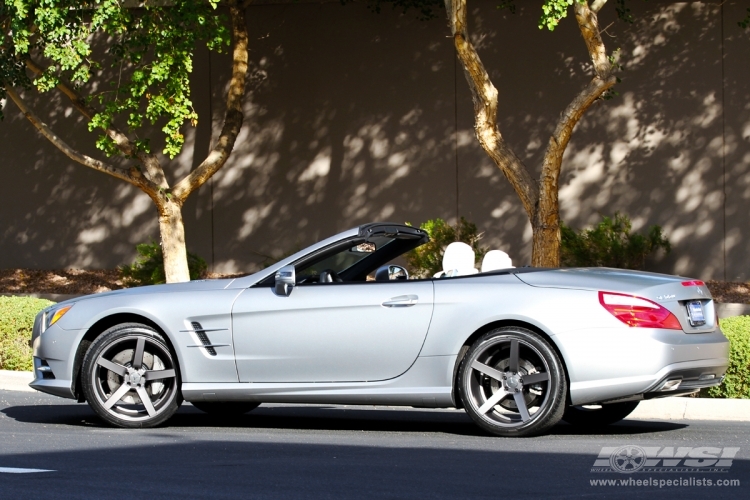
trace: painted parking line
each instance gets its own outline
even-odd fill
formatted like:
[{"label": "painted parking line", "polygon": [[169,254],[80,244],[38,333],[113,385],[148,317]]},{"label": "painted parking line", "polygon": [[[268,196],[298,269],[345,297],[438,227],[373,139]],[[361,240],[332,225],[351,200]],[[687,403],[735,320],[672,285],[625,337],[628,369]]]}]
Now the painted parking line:
[{"label": "painted parking line", "polygon": [[50,472],[54,472],[54,470],[39,469],[23,468],[18,468],[0,467],[0,473],[15,473],[19,474],[28,473]]}]

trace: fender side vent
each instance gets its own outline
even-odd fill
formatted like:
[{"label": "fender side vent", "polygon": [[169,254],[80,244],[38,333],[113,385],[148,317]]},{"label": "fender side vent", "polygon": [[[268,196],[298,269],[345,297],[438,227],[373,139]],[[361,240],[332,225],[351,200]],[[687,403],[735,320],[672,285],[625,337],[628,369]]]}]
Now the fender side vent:
[{"label": "fender side vent", "polygon": [[196,322],[191,322],[192,326],[197,336],[204,346],[208,347],[204,347],[208,353],[212,356],[216,356],[217,354],[215,349],[211,346],[211,342],[205,332],[200,323]]}]

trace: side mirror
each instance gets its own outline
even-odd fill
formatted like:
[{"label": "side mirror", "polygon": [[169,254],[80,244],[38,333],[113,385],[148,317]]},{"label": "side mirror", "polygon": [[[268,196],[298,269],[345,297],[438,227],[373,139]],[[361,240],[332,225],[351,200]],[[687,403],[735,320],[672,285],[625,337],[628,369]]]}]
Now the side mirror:
[{"label": "side mirror", "polygon": [[275,274],[275,294],[282,296],[289,296],[296,283],[296,278],[294,265],[288,265],[279,269]]}]

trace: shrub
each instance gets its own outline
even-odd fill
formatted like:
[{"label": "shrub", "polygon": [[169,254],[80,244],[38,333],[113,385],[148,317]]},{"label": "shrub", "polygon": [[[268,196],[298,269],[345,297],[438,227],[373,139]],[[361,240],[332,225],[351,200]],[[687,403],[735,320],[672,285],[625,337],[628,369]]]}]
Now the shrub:
[{"label": "shrub", "polygon": [[48,300],[29,297],[4,297],[0,298],[0,370],[24,370],[28,371],[33,369],[31,350],[29,343],[31,337],[34,319],[39,311],[54,303]]},{"label": "shrub", "polygon": [[[159,243],[153,242],[136,245],[139,256],[131,266],[125,265],[119,267],[120,275],[125,286],[140,286],[166,283],[166,279],[164,267],[164,259],[162,249]],[[207,268],[206,262],[200,257],[188,251],[188,266],[191,281],[205,276]]]},{"label": "shrub", "polygon": [[739,398],[750,399],[750,316],[737,316],[720,320],[720,327],[730,343],[729,365],[723,383],[719,386],[701,390],[701,397],[724,398]]},{"label": "shrub", "polygon": [[658,225],[651,226],[646,234],[631,233],[631,221],[627,216],[616,212],[613,218],[604,216],[602,222],[592,229],[586,229],[576,232],[561,222],[561,265],[569,267],[597,267],[602,266],[629,269],[644,270],[646,263],[646,258],[663,248],[667,254],[671,251],[671,245]]},{"label": "shrub", "polygon": [[479,246],[478,242],[482,236],[478,231],[476,225],[461,217],[457,227],[453,227],[442,219],[438,218],[430,220],[420,225],[420,228],[426,231],[430,237],[429,242],[407,253],[405,257],[410,274],[416,277],[429,277],[442,270],[442,260],[445,249],[452,242],[459,241],[469,244],[474,250],[476,257],[475,263],[479,263],[489,248]]}]

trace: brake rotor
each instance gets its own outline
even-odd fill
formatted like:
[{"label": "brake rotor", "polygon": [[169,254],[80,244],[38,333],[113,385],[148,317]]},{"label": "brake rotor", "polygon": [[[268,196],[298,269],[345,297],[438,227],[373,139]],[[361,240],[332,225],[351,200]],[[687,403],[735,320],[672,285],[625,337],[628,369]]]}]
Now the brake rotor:
[{"label": "brake rotor", "polygon": [[[147,370],[162,370],[166,367],[160,358],[144,350],[143,357],[143,367]],[[110,360],[131,369],[134,349],[127,349],[120,352]],[[121,385],[123,381],[122,377],[107,369],[107,385],[113,394]],[[120,401],[126,404],[142,404],[141,399],[135,391],[130,391],[123,396]],[[158,394],[163,390],[164,386],[162,382],[156,381],[146,386],[146,390],[150,395],[154,396]]]},{"label": "brake rotor", "polygon": [[[537,405],[542,394],[542,390],[540,384],[536,384],[532,386],[524,386],[523,393],[527,408]],[[522,376],[535,373],[538,373],[538,369],[530,362],[524,359],[519,359],[519,372]],[[501,382],[493,378],[486,377],[486,384],[491,391],[490,397],[501,388]],[[517,406],[513,397],[507,397],[499,404],[504,409],[516,412]],[[493,366],[496,370],[504,372],[508,371],[509,360],[507,358],[501,360]]]}]

